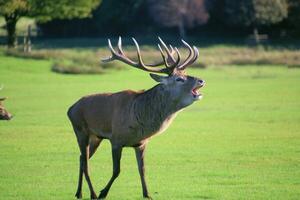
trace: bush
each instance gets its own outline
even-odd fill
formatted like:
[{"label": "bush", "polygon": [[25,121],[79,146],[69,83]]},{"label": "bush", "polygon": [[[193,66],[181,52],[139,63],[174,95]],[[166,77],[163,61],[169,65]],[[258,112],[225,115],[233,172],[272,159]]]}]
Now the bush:
[{"label": "bush", "polygon": [[[95,74],[104,73],[104,70],[109,69],[118,69],[122,68],[122,65],[114,63],[101,63],[100,58],[104,57],[103,53],[96,52],[92,51],[79,51],[67,49],[59,50],[35,50],[29,53],[26,53],[20,50],[10,49],[6,51],[5,50],[5,54],[11,56],[23,58],[34,59],[44,59],[53,61],[52,70],[54,72],[66,74]],[[104,50],[100,52],[105,52],[106,55],[108,55],[107,51]]]},{"label": "bush", "polygon": [[[217,46],[213,46],[200,48],[200,54],[199,58],[195,64],[190,67],[203,68],[214,66],[235,65],[283,65],[289,67],[296,67],[300,66],[300,51],[296,48],[266,45],[262,45],[257,47],[219,45]],[[106,70],[113,69],[129,68],[126,64],[119,62],[101,63],[100,58],[103,58],[111,54],[106,46],[96,50],[93,48],[80,48],[44,49],[38,50],[34,49],[31,53],[25,53],[19,50],[6,50],[6,55],[25,58],[38,59],[45,59],[53,61],[52,71],[57,73],[78,74],[105,73]],[[145,63],[155,63],[162,59],[158,49],[152,46],[143,45],[141,48],[143,59]],[[126,46],[125,44],[124,48],[126,55],[136,61],[136,48],[132,46]],[[179,49],[184,59],[187,55],[187,50],[182,48]]]},{"label": "bush", "polygon": [[51,70],[54,72],[65,74],[96,74],[103,73],[103,69],[100,67],[98,67],[98,68],[85,65],[82,65],[80,66],[73,63],[69,64],[59,63],[61,62],[55,62],[52,66]]}]

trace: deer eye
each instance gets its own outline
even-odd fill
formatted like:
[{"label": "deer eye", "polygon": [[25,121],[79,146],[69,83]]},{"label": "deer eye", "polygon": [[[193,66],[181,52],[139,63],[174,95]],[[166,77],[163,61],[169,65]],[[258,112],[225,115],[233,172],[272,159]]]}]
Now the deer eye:
[{"label": "deer eye", "polygon": [[182,78],[176,78],[176,81],[180,82],[184,82],[185,80]]}]

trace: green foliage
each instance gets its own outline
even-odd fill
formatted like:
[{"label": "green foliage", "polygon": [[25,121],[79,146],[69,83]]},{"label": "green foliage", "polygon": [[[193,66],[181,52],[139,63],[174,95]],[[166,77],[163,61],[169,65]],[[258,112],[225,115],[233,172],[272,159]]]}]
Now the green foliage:
[{"label": "green foliage", "polygon": [[[90,16],[92,10],[96,8],[99,4],[101,0],[48,0],[44,1],[34,0],[30,0],[32,1],[31,8],[34,11],[33,16],[37,16],[39,20],[61,19],[71,19],[77,17],[77,18],[81,18]],[[31,15],[31,13],[28,14]]]},{"label": "green foliage", "polygon": [[273,24],[277,23],[281,21],[285,18],[287,17],[288,11],[287,1],[285,0],[254,0],[255,20],[254,24],[261,25],[266,25]]},{"label": "green foliage", "polygon": [[286,0],[225,0],[225,11],[228,17],[227,22],[233,24],[245,26],[250,26],[269,25],[277,23],[281,21],[287,17],[287,4]]},{"label": "green foliage", "polygon": [[8,44],[11,48],[15,46],[16,38],[16,24],[20,17],[24,16],[29,17],[33,17],[41,21],[45,21],[57,18],[68,18],[68,19],[76,17],[80,18],[90,16],[91,11],[100,4],[100,0],[42,0],[44,1],[36,0],[0,0],[0,15],[5,17],[7,33],[8,37]]},{"label": "green foliage", "polygon": [[[268,66],[250,67],[244,66],[201,70],[189,69],[189,74],[201,77],[208,82],[203,90],[204,98],[181,112],[168,130],[150,141],[145,158],[148,186],[153,198],[157,200],[176,199],[184,200],[215,199],[298,199],[300,195],[299,181],[300,171],[299,163],[300,141],[300,70]],[[99,92],[114,92],[130,88],[137,90],[149,88],[154,85],[148,74],[136,69],[117,71],[100,75],[63,75],[51,73],[50,69],[52,62],[16,58],[0,55],[0,81],[5,86],[0,96],[8,96],[5,104],[7,109],[15,115],[11,122],[0,122],[0,191],[1,199],[9,200],[22,199],[54,199],[59,200],[74,199],[78,179],[79,151],[76,139],[66,115],[68,107],[84,95]],[[124,148],[121,166],[121,175],[114,184],[108,198],[112,200],[142,200],[141,186],[134,153],[131,148]],[[110,178],[112,170],[111,151],[109,141],[104,141],[90,162],[91,176],[96,191],[100,191]],[[88,187],[84,180],[83,199],[89,199]]]},{"label": "green foliage", "polygon": [[0,0],[0,15],[7,16],[15,15],[19,17],[24,16],[33,17],[37,18],[41,20],[49,20],[55,18],[64,18],[85,17],[89,16],[92,10],[100,4],[100,0],[42,0],[44,1],[36,0]]},{"label": "green foliage", "polygon": [[0,0],[0,15],[4,16],[15,15],[19,16],[24,14],[25,13],[29,11],[29,7],[28,2],[27,0]]}]

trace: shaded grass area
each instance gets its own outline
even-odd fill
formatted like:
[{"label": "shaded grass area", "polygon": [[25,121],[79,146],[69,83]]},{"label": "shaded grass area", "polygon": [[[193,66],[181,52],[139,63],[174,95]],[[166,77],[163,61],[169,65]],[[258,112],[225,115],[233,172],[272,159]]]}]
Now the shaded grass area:
[{"label": "shaded grass area", "polygon": [[[117,62],[112,65],[100,63],[100,60],[110,55],[105,39],[92,39],[88,40],[82,39],[78,42],[83,46],[76,48],[52,48],[52,45],[57,45],[66,43],[67,47],[69,42],[75,43],[74,40],[68,40],[53,40],[53,42],[37,42],[30,54],[21,52],[23,50],[13,50],[5,51],[7,55],[24,58],[43,59],[53,61],[52,70],[59,73],[80,74],[103,73],[108,68],[115,67],[119,69],[122,68],[123,64]],[[196,37],[191,40],[194,45],[201,47],[200,48],[200,57],[197,62],[193,65],[196,68],[204,68],[212,66],[216,66],[220,67],[230,65],[236,65],[240,66],[251,65],[266,65],[283,66],[293,68],[300,68],[300,51],[298,47],[290,47],[287,45],[277,46],[279,45],[265,45],[253,47],[250,47],[246,45],[216,45],[202,46],[202,40],[198,41]],[[142,47],[142,54],[146,63],[151,63],[162,59],[158,50],[155,46],[149,45],[148,38],[140,39]],[[124,40],[124,48],[126,51],[126,55],[136,60],[136,50],[131,41],[127,37]],[[180,51],[185,57],[187,54],[186,49],[183,49],[177,38],[173,40],[169,39],[167,41],[180,47]],[[85,41],[89,44],[92,42],[99,45],[92,48],[86,48],[84,45]],[[158,42],[153,40],[151,44],[155,44]],[[113,40],[115,45],[117,41]]]},{"label": "shaded grass area", "polygon": [[[163,134],[154,138],[150,141],[146,157],[148,186],[153,199],[297,199],[300,195],[300,79],[300,70],[265,65],[260,67],[246,66],[242,68],[234,66],[225,68],[213,67],[206,69],[189,69],[189,74],[201,77],[208,82],[203,90],[204,99],[181,112],[168,130]],[[83,75],[65,75],[50,73],[52,61],[8,57],[0,54],[0,80],[5,87],[0,96],[7,96],[6,108],[16,116],[11,122],[0,121],[0,194],[2,199],[74,199],[77,184],[79,152],[75,137],[66,116],[67,108],[81,96],[92,93],[110,91],[114,92],[130,88],[135,90],[149,88],[154,85],[147,73],[133,69],[119,71],[109,70],[101,76]],[[121,165],[122,173],[112,187],[108,199],[142,199],[141,188],[133,149],[128,148],[124,150]],[[100,191],[111,176],[110,144],[105,140],[90,162],[91,175],[96,191]],[[89,196],[87,185],[84,181],[83,195],[86,200]]]}]

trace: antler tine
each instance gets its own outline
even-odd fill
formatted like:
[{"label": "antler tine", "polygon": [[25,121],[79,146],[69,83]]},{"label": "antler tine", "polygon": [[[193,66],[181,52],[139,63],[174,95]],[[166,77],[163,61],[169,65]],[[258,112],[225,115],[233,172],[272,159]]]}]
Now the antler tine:
[{"label": "antler tine", "polygon": [[100,60],[103,62],[108,62],[114,60],[114,58],[113,58],[115,53],[113,47],[112,47],[110,39],[108,39],[108,46],[112,54],[112,55],[107,58],[104,58]]},{"label": "antler tine", "polygon": [[172,47],[173,55],[176,51],[177,57],[176,63],[175,61],[173,64],[169,65],[167,59],[164,54],[162,49],[160,45],[158,43],[158,47],[161,53],[161,55],[164,61],[164,63],[169,72],[172,73],[175,67],[178,66],[179,62],[180,64],[181,56],[179,51],[175,46],[175,51]]},{"label": "antler tine", "polygon": [[190,65],[194,63],[197,59],[199,56],[199,52],[197,48],[198,47],[193,46],[194,54],[193,58],[185,65],[187,66],[183,68],[185,68]]},{"label": "antler tine", "polygon": [[[156,64],[149,64],[145,65],[142,59],[139,46],[137,42],[134,38],[132,38],[134,42],[137,49],[137,53],[139,61],[140,66],[143,67],[144,70],[153,72],[164,73],[168,74],[172,73],[173,67],[170,71],[168,64],[164,55],[162,49],[158,43],[158,46],[160,51],[163,58],[163,62],[160,62]],[[156,67],[161,65],[164,64],[165,64],[166,68],[159,69],[155,69],[155,71],[153,68],[149,69],[148,67]]]},{"label": "antler tine", "polygon": [[[112,54],[110,57],[103,59],[102,58],[102,62],[109,62],[115,60],[119,60],[129,65],[131,65],[137,67],[137,63],[136,63],[133,61],[126,57],[125,56],[122,50],[122,48],[119,48],[119,53],[116,52],[112,46],[111,43],[110,39],[108,39],[108,45],[110,50]],[[121,41],[119,38],[119,43],[120,45]]]},{"label": "antler tine", "polygon": [[192,64],[198,59],[199,55],[199,52],[196,46],[193,46],[193,50],[194,54],[193,58],[185,65],[187,66]]},{"label": "antler tine", "polygon": [[162,65],[165,62],[161,62],[157,64],[155,64],[147,65],[143,62],[139,46],[137,42],[134,38],[132,38],[135,45],[137,49],[138,62],[136,62],[132,60],[127,57],[126,56],[122,48],[122,42],[121,37],[119,37],[118,44],[117,49],[118,47],[118,52],[115,51],[111,44],[111,42],[108,38],[108,46],[112,54],[110,57],[101,60],[104,62],[109,62],[114,60],[118,60],[123,62],[131,66],[150,72],[159,73],[163,73],[170,74],[169,70],[165,68],[148,68]]},{"label": "antler tine", "polygon": [[169,46],[171,50],[171,51],[172,56],[175,52],[174,49],[172,45],[169,45]]},{"label": "antler tine", "polygon": [[[146,65],[150,67],[154,67],[162,65],[166,64],[164,65],[167,67],[171,67],[167,64],[170,62],[174,62],[173,61],[169,59],[172,59],[168,57],[169,58],[166,58],[160,45],[158,43],[157,45],[158,47],[160,52],[163,59],[164,60],[160,62],[155,64],[148,64]],[[175,52],[176,53],[177,53],[171,45],[169,45],[169,46],[171,50],[170,54],[173,56]],[[177,65],[180,61],[180,59],[176,61]],[[181,56],[177,54],[177,58],[179,56]]]},{"label": "antler tine", "polygon": [[169,45],[169,46],[171,50],[171,55],[174,55],[176,52],[177,56],[177,59],[175,63],[174,62],[174,67],[175,67],[180,63],[181,57],[181,56],[177,48],[175,46],[175,51],[172,45]]},{"label": "antler tine", "polygon": [[177,65],[179,64],[181,59],[181,55],[178,49],[176,48],[178,47],[175,47],[175,51],[177,54],[178,59],[177,60],[175,66],[179,66]]},{"label": "antler tine", "polygon": [[191,60],[195,57],[194,54],[196,52],[194,52],[192,47],[186,42],[183,40],[181,40],[183,43],[188,49],[189,50],[189,54],[187,58],[182,64],[177,67],[179,70],[184,70],[188,65],[192,63]]},{"label": "antler tine", "polygon": [[171,52],[169,49],[162,39],[159,37],[158,38],[160,42],[164,48],[168,56],[168,60],[167,58],[168,62],[169,60],[173,63],[175,63],[176,62],[172,54],[173,50],[172,52],[172,45],[171,48]]},{"label": "antler tine", "polygon": [[121,55],[125,55],[122,48],[122,40],[120,36],[119,35],[118,44],[118,51]]},{"label": "antler tine", "polygon": [[[140,50],[138,43],[135,39],[136,38],[132,38],[132,39],[134,42],[137,49],[137,53],[139,64],[146,70],[154,70],[152,69],[147,68],[150,67],[156,67],[161,65],[165,62],[160,62],[156,64],[147,64],[147,65],[143,62]],[[154,72],[159,72],[159,70],[157,71],[155,70]]]},{"label": "antler tine", "polygon": [[[136,38],[132,38],[136,46],[138,53],[137,51],[138,55],[140,61],[141,59],[141,62],[144,66],[153,67],[159,66],[164,64],[164,62],[163,61],[155,64],[147,64],[147,65],[143,63],[141,55],[139,46],[136,40],[134,39]],[[119,37],[118,42],[118,51],[121,55],[125,56],[125,54],[122,48],[122,41],[121,37]]]},{"label": "antler tine", "polygon": [[[147,64],[147,66],[152,67],[160,66],[161,65],[165,64],[166,67],[170,68],[174,68],[179,64],[181,57],[179,52],[178,49],[176,50],[175,51],[172,45],[169,45],[170,49],[170,51],[167,47],[166,49],[166,45],[164,45],[164,47],[167,52],[167,53],[168,57],[166,59],[166,56],[164,54],[160,44],[157,44],[158,47],[160,52],[163,59],[164,60],[160,62],[155,64]],[[174,56],[175,52],[177,55],[177,59],[175,62]],[[162,38],[159,38],[162,44],[165,44],[161,39]],[[169,65],[170,62],[174,64]],[[170,54],[168,54],[169,51]],[[170,69],[169,71],[171,71]]]},{"label": "antler tine", "polygon": [[[168,57],[164,60],[167,60],[167,62],[165,62],[166,67],[169,68],[169,71],[173,72],[176,67],[177,67],[180,62],[181,58],[181,56],[177,48],[175,48],[175,51],[172,45],[170,45],[169,44],[170,50],[164,42],[159,36],[158,38],[160,42],[164,48],[166,52]],[[162,56],[163,54],[163,53],[162,49],[161,49],[159,44],[157,45],[159,46]],[[174,56],[175,52],[177,55],[177,59],[175,60]],[[169,63],[169,62],[171,62],[170,66]],[[163,58],[165,57],[164,55]]]},{"label": "antler tine", "polygon": [[136,38],[132,38],[133,41],[136,47],[137,51],[138,60],[140,67],[143,67],[141,68],[147,70],[147,68],[143,62],[141,55],[140,49],[138,44],[136,40],[134,39]]},{"label": "antler tine", "polygon": [[189,65],[193,63],[197,60],[199,56],[199,52],[196,46],[193,46],[194,52],[194,56],[192,60],[190,61],[188,65]]},{"label": "antler tine", "polygon": [[168,65],[167,58],[166,58],[160,45],[161,44],[157,44],[158,47],[164,62],[163,65],[164,63],[166,67],[170,67]]}]

